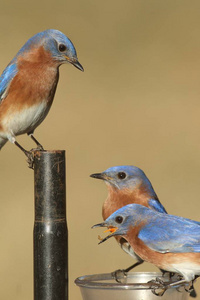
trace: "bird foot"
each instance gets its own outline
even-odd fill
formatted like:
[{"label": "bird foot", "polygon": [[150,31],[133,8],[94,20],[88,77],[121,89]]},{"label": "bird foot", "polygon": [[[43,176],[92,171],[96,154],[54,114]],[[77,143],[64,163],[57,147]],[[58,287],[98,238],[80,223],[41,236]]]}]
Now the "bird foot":
[{"label": "bird foot", "polygon": [[159,296],[163,296],[167,289],[168,289],[168,285],[166,285],[162,279],[158,278],[155,279],[157,280],[152,280],[148,282],[150,285],[151,290],[154,295]]},{"label": "bird foot", "polygon": [[[191,283],[190,283],[186,281],[183,278],[182,280],[182,276],[179,277],[180,280],[173,282],[173,281],[166,283],[165,282],[166,288],[166,289],[173,288],[171,287],[177,288],[175,289],[179,292],[183,292],[183,290],[184,290],[191,294],[194,289],[192,281]],[[189,284],[189,288],[187,290],[186,285],[188,286]],[[195,290],[194,293],[195,295]]]},{"label": "bird foot", "polygon": [[34,158],[33,151],[31,150],[29,151],[24,152],[27,157],[27,161],[28,165],[29,168],[34,169]]},{"label": "bird foot", "polygon": [[29,168],[34,169],[34,157],[33,152],[37,149],[32,149],[29,151],[28,151],[25,149],[15,140],[14,143],[26,156],[28,159],[27,158],[28,166]]},{"label": "bird foot", "polygon": [[119,269],[111,273],[112,278],[114,278],[116,282],[121,283],[125,283],[126,281],[127,276],[127,272],[123,269]]},{"label": "bird foot", "polygon": [[40,144],[38,144],[36,148],[33,148],[29,151],[44,151],[44,149],[42,145]]},{"label": "bird foot", "polygon": [[44,151],[44,148],[41,146],[42,147],[38,146],[36,148],[32,148],[30,151],[30,152],[39,151]]}]

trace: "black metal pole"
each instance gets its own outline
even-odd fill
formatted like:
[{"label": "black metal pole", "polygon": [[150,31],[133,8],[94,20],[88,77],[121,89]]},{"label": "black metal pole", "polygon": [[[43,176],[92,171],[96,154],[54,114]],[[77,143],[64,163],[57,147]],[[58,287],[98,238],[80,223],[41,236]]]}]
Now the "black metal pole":
[{"label": "black metal pole", "polygon": [[65,163],[65,151],[36,151],[34,154],[34,171],[35,193],[35,212],[34,235],[34,300],[68,300],[68,237],[66,217],[66,196]]}]

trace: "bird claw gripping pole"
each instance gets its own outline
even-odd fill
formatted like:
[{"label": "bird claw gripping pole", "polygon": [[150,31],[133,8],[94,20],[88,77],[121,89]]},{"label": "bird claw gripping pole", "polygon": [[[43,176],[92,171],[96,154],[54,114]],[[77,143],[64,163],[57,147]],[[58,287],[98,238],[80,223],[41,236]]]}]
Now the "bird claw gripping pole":
[{"label": "bird claw gripping pole", "polygon": [[[44,150],[41,144],[34,138],[34,141],[37,142],[37,148],[34,148],[29,151],[28,151],[25,149],[16,141],[13,143],[26,155],[27,159],[28,167],[32,169],[34,169],[34,151],[42,151]],[[32,136],[31,136],[32,138],[34,137]]]},{"label": "bird claw gripping pole", "polygon": [[34,155],[32,150],[30,151],[26,151],[28,152],[24,154],[27,156],[27,160],[28,166],[29,168],[34,169]]}]

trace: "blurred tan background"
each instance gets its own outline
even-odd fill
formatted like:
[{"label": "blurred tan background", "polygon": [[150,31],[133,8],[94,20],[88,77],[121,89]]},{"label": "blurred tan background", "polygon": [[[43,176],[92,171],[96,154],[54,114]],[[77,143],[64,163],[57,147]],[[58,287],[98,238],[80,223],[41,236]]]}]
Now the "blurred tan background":
[{"label": "blurred tan background", "polygon": [[[0,67],[2,71],[24,43],[35,33],[50,28],[59,29],[71,38],[77,49],[79,60],[86,70],[83,74],[71,65],[61,66],[59,83],[53,106],[47,118],[36,131],[35,135],[46,149],[67,149],[67,207],[69,234],[69,253],[70,299],[80,300],[81,296],[78,288],[73,283],[75,278],[81,275],[108,272],[128,266],[134,262],[129,256],[122,252],[113,239],[99,246],[97,236],[103,230],[90,230],[92,225],[101,221],[101,210],[102,204],[107,195],[106,185],[102,182],[89,178],[90,173],[99,172],[116,165],[129,164],[142,168],[151,181],[162,203],[168,212],[190,218],[200,220],[200,197],[199,193],[200,171],[200,1],[178,0],[125,1],[111,0],[105,2],[93,0],[53,1],[15,1],[7,0],[0,3]],[[7,143],[0,153],[0,188],[1,192],[0,215],[0,299],[21,300],[33,299],[33,270],[32,235],[34,215],[33,198],[33,172],[28,168],[23,155],[13,144]],[[25,148],[30,149],[34,146],[31,140],[25,135],[17,139]],[[138,271],[149,271],[157,269],[146,263],[136,269]],[[200,296],[200,280],[196,284]]]}]

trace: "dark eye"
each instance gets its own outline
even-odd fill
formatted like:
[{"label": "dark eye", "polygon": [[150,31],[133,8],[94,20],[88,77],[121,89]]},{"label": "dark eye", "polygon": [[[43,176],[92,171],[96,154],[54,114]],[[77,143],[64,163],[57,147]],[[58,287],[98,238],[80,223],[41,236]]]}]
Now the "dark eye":
[{"label": "dark eye", "polygon": [[66,46],[64,44],[60,44],[59,47],[59,51],[62,52],[66,51]]},{"label": "dark eye", "polygon": [[118,178],[121,179],[127,178],[126,177],[126,173],[122,172],[119,172],[118,174]]},{"label": "dark eye", "polygon": [[116,223],[121,224],[123,221],[123,217],[119,216],[118,215],[115,219]]}]

